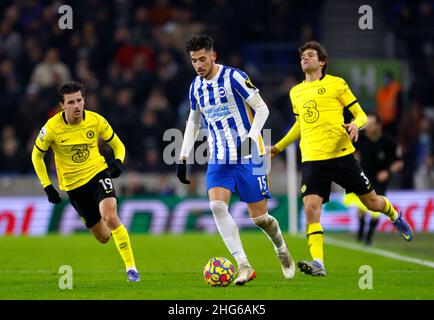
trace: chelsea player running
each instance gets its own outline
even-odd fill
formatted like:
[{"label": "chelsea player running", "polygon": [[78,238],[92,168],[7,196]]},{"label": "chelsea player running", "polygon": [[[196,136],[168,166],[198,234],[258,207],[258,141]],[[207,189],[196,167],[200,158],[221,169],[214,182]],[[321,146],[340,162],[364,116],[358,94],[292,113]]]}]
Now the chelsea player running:
[{"label": "chelsea player running", "polygon": [[258,227],[262,229],[272,242],[281,265],[284,277],[291,280],[294,276],[295,265],[285,243],[277,220],[268,214],[267,200],[270,196],[268,189],[268,181],[263,164],[265,148],[261,132],[269,113],[268,109],[255,87],[245,73],[237,69],[215,63],[217,56],[214,50],[214,41],[209,35],[194,35],[187,43],[186,48],[197,75],[190,86],[189,97],[191,107],[185,131],[180,158],[180,163],[177,168],[177,176],[182,183],[189,184],[186,175],[186,161],[193,147],[199,130],[201,114],[207,127],[210,157],[206,177],[206,187],[210,202],[210,206],[219,232],[227,248],[238,264],[237,277],[233,283],[242,285],[256,277],[256,272],[250,264],[241,242],[238,228],[228,210],[228,206],[232,193],[238,192],[241,200],[247,203],[250,218]]},{"label": "chelsea player running", "polygon": [[[121,174],[122,166],[125,156],[125,147],[105,118],[94,112],[84,110],[84,101],[85,91],[82,84],[73,81],[66,83],[60,87],[59,92],[60,107],[64,110],[58,113],[48,120],[41,130],[35,142],[32,154],[32,161],[38,177],[51,203],[59,203],[61,199],[59,194],[50,181],[43,158],[50,146],[54,152],[59,188],[67,192],[70,202],[80,215],[85,225],[101,243],[107,243],[112,235],[118,250],[126,266],[127,279],[130,283],[140,281],[139,273],[136,268],[128,232],[117,216],[117,200],[115,190],[111,179],[116,178]],[[99,137],[105,140],[114,151],[115,160],[108,166],[103,156],[99,153],[98,144]]]},{"label": "chelsea player running", "polygon": [[[325,48],[315,41],[310,41],[299,48],[301,68],[305,74],[305,80],[291,89],[290,97],[296,122],[286,135],[275,145],[271,147],[271,156],[273,157],[299,138],[302,157],[302,186],[301,190],[306,218],[306,232],[308,245],[313,261],[298,261],[298,267],[302,272],[315,276],[326,276],[326,271],[324,266],[323,249],[323,229],[320,223],[321,205],[328,202],[331,189],[331,182],[333,181],[344,187],[347,193],[354,192],[369,210],[381,212],[387,216],[405,240],[411,241],[413,237],[413,232],[402,216],[402,212],[398,213],[387,198],[376,194],[371,184],[353,155],[355,149],[352,144],[352,140],[357,141],[359,130],[367,124],[367,118],[349,87],[342,78],[326,74],[328,56]],[[355,118],[350,124],[344,124],[343,109],[348,109]]]}]

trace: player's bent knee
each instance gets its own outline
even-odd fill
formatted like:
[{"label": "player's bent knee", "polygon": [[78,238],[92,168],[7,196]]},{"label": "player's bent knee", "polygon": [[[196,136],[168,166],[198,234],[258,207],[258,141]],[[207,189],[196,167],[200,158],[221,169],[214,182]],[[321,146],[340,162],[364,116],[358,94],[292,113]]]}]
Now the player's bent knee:
[{"label": "player's bent knee", "polygon": [[319,206],[311,205],[307,204],[306,206],[305,204],[305,213],[309,216],[314,216],[319,215],[320,211],[320,207]]},{"label": "player's bent knee", "polygon": [[210,208],[213,213],[216,217],[220,217],[225,216],[228,214],[228,208],[227,204],[223,201],[219,200],[214,200],[210,201]]},{"label": "player's bent knee", "polygon": [[377,211],[374,202],[371,201],[367,201],[365,204],[366,208],[371,211]]},{"label": "player's bent knee", "polygon": [[115,214],[110,214],[106,215],[103,217],[104,221],[109,228],[109,229],[113,229],[120,225],[120,221],[116,214],[114,213]]}]

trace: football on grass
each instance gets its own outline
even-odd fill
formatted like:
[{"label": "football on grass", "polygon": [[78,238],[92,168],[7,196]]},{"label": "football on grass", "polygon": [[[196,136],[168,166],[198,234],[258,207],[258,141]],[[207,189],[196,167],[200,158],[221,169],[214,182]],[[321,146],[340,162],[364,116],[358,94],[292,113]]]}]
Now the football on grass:
[{"label": "football on grass", "polygon": [[225,287],[229,285],[233,281],[234,277],[234,266],[231,261],[225,258],[221,257],[214,257],[208,261],[204,268],[204,278],[207,283],[212,286],[217,287]]}]

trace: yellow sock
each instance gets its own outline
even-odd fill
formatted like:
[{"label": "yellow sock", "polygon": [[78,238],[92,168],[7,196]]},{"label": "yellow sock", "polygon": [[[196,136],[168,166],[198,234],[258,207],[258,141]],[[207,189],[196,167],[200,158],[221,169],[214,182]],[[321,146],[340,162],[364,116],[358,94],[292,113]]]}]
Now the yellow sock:
[{"label": "yellow sock", "polygon": [[385,200],[386,204],[385,208],[383,212],[393,223],[396,219],[397,219],[398,215],[397,211],[395,209],[387,198],[383,196],[380,196]]},{"label": "yellow sock", "polygon": [[308,224],[306,229],[307,239],[309,250],[313,260],[318,259],[322,262],[324,261],[323,258],[323,241],[324,235],[322,227],[320,223],[315,223],[311,224]]},{"label": "yellow sock", "polygon": [[127,229],[125,228],[123,224],[121,224],[116,228],[111,231],[114,240],[117,248],[125,264],[127,269],[131,268],[135,268],[135,263],[132,250],[130,241]]}]

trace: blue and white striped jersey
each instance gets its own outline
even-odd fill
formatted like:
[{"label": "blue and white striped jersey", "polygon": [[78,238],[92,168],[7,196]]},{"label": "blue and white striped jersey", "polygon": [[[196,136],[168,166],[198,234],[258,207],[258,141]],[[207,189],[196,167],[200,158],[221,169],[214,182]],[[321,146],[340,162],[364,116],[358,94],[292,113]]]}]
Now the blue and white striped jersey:
[{"label": "blue and white striped jersey", "polygon": [[[219,69],[216,75],[212,79],[207,80],[197,75],[190,86],[189,96],[191,109],[200,111],[208,130],[208,138],[210,157],[216,160],[237,160],[236,148],[246,138],[253,122],[254,111],[245,101],[259,91],[251,82],[248,76],[242,71],[238,69],[222,65],[218,65]],[[259,155],[265,155],[265,146],[261,134],[257,138],[258,149]]]}]

